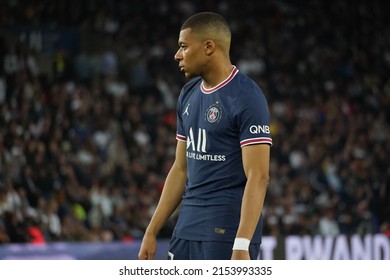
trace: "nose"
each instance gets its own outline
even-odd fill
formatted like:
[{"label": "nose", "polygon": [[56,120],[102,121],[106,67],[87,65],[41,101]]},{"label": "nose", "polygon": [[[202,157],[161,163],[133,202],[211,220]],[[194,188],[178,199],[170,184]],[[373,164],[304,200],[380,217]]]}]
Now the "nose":
[{"label": "nose", "polygon": [[181,54],[180,49],[179,49],[174,56],[174,58],[176,61],[180,61],[182,58]]}]

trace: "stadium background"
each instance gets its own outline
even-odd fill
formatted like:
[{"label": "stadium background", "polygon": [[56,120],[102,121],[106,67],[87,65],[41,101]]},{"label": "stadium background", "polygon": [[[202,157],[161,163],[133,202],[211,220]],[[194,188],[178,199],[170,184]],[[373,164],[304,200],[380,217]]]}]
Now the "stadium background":
[{"label": "stadium background", "polygon": [[[177,0],[153,1],[3,0],[0,4],[0,243],[0,258],[63,258],[134,258],[139,241],[156,205],[166,174],[173,160],[175,144],[175,102],[184,80],[173,57],[177,49],[177,37],[181,22],[192,13],[205,10],[219,12],[227,18],[233,31],[232,62],[261,85],[268,98],[272,119],[271,127],[274,141],[271,157],[271,178],[265,205],[264,236],[279,246],[287,249],[287,240],[294,240],[310,251],[311,246],[332,248],[332,253],[315,255],[310,258],[390,258],[389,248],[390,224],[389,154],[390,86],[390,6],[387,1],[181,1]],[[160,245],[164,249],[175,222],[175,215],[159,234]],[[283,248],[274,258],[287,258]]]}]

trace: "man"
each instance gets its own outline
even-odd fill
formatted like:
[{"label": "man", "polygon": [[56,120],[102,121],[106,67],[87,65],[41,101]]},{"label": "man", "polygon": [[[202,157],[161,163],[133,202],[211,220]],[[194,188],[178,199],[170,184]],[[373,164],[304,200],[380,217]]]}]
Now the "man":
[{"label": "man", "polygon": [[229,54],[231,39],[231,32],[225,19],[217,13],[203,12],[189,17],[181,27],[178,43],[179,47],[175,57],[180,69],[189,80],[182,90],[177,105],[177,144],[175,161],[167,177],[159,203],[144,236],[139,253],[139,259],[153,259],[157,248],[156,235],[181,202],[179,217],[170,244],[168,255],[169,259],[257,259],[259,253],[261,240],[261,214],[269,177],[270,147],[272,143],[269,126],[270,118],[267,102],[261,89],[249,78],[243,74],[231,63]]}]

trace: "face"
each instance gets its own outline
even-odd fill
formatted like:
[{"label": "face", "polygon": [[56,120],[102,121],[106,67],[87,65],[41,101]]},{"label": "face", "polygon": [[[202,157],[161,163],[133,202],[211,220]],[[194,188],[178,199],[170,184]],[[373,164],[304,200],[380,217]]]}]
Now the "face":
[{"label": "face", "polygon": [[179,48],[174,57],[177,62],[178,60],[180,71],[185,74],[186,78],[190,78],[201,75],[203,66],[207,57],[205,51],[204,42],[197,38],[190,28],[181,30],[178,42]]}]

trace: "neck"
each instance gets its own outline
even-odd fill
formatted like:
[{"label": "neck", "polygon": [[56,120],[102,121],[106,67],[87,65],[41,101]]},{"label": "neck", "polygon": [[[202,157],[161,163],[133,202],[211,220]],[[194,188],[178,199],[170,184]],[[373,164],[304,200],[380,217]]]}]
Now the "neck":
[{"label": "neck", "polygon": [[202,75],[203,83],[204,87],[207,88],[212,88],[216,86],[225,80],[231,73],[234,67],[230,62],[230,61],[225,62],[227,63],[221,64],[215,64],[214,63],[215,67],[210,67],[209,71]]}]

